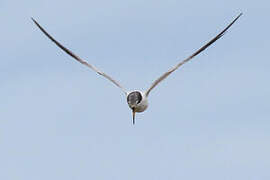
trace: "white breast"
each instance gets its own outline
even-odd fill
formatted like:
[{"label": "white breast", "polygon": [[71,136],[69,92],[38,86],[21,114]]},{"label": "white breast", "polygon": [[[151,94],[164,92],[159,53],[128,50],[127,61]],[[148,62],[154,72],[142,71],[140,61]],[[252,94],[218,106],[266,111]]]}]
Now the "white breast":
[{"label": "white breast", "polygon": [[141,102],[135,107],[135,111],[138,112],[142,112],[146,110],[148,106],[148,101],[146,95],[145,97],[145,93],[140,93],[143,95],[142,98]]}]

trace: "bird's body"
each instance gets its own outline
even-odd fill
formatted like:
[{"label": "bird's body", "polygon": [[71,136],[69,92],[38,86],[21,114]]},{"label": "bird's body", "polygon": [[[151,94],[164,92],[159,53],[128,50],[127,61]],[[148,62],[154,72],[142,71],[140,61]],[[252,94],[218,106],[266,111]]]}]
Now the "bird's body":
[{"label": "bird's body", "polygon": [[133,109],[134,109],[135,112],[142,112],[146,110],[148,106],[148,102],[147,97],[143,92],[136,90],[137,91],[133,91],[129,93],[128,92],[127,98],[127,102],[130,108]]},{"label": "bird's body", "polygon": [[135,124],[135,113],[138,112],[142,112],[146,110],[148,106],[148,103],[146,94],[140,91],[136,90],[137,91],[132,91],[127,93],[127,102],[129,106],[132,110],[133,116],[133,124]]},{"label": "bird's body", "polygon": [[129,107],[132,109],[133,115],[133,125],[135,122],[135,113],[138,112],[142,112],[146,110],[148,106],[148,98],[150,91],[173,72],[177,69],[184,64],[189,61],[203,51],[217,40],[224,35],[227,30],[231,27],[242,14],[241,12],[231,23],[216,36],[190,56],[185,59],[163,74],[157,79],[156,79],[150,87],[145,91],[144,92],[140,91],[135,91],[127,92],[120,84],[120,83],[115,80],[108,75],[98,69],[85,61],[68,49],[62,45],[57,41],[40,26],[32,17],[32,19],[34,22],[42,32],[60,48],[76,60],[82,64],[90,68],[96,72],[100,75],[106,78],[116,85],[117,86],[125,93]]}]

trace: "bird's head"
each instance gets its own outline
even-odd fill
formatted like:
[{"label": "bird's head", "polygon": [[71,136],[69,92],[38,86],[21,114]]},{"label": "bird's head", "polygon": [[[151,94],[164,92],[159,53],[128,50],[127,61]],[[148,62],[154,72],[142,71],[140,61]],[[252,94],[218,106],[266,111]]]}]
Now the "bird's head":
[{"label": "bird's head", "polygon": [[129,106],[132,110],[133,116],[133,124],[135,124],[135,118],[136,108],[137,108],[139,103],[141,102],[143,97],[142,96],[141,92],[137,91],[132,91],[134,92],[129,93],[127,97],[127,102]]}]

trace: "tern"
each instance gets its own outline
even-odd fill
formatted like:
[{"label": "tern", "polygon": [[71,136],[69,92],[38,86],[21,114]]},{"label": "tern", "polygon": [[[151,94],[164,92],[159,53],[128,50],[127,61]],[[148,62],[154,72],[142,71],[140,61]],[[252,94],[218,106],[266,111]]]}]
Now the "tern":
[{"label": "tern", "polygon": [[128,105],[131,108],[132,112],[132,120],[134,125],[135,123],[135,113],[138,112],[142,112],[146,110],[148,106],[148,98],[149,94],[153,88],[154,88],[162,81],[181,66],[189,61],[207,48],[216,41],[223,36],[228,29],[237,21],[242,14],[241,12],[231,23],[216,36],[203,46],[191,55],[189,56],[185,59],[181,61],[166,72],[153,82],[151,86],[145,91],[141,91],[137,90],[133,91],[128,91],[117,81],[112,78],[108,75],[98,69],[94,66],[88,63],[87,62],[76,55],[70,50],[65,47],[56,40],[33,18],[31,18],[32,20],[41,31],[52,41],[60,48],[76,60],[82,64],[88,67],[93,70],[100,75],[108,79],[109,80],[118,87],[125,93]]}]

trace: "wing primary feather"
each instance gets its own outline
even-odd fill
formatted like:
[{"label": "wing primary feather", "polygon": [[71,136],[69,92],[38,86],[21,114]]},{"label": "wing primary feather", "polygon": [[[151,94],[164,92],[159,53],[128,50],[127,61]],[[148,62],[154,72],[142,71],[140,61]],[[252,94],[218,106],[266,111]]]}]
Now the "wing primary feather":
[{"label": "wing primary feather", "polygon": [[78,56],[76,55],[70,50],[65,47],[52,37],[37,21],[33,18],[31,18],[32,20],[41,31],[52,41],[60,48],[76,60],[82,64],[90,68],[96,72],[100,75],[101,75],[109,80],[121,89],[126,95],[127,93],[127,91],[115,80],[108,75],[103,72],[102,72],[95,67],[83,60]]},{"label": "wing primary feather", "polygon": [[203,46],[190,56],[179,63],[168,71],[166,72],[156,80],[153,83],[150,87],[146,92],[146,96],[148,96],[151,90],[163,80],[168,76],[182,65],[190,60],[197,55],[203,51],[216,41],[223,36],[226,32],[240,17],[243,13],[240,13],[229,25],[216,36],[206,44]]}]

